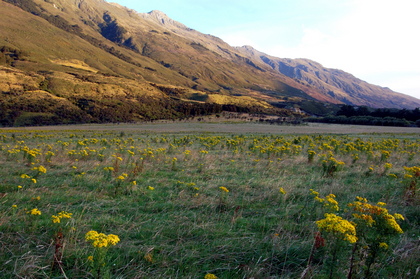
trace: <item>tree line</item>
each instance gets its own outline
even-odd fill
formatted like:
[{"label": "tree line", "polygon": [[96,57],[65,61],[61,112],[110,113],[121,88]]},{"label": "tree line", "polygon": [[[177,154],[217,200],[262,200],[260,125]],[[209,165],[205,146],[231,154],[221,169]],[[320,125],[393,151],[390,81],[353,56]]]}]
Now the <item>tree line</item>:
[{"label": "tree line", "polygon": [[400,126],[404,127],[415,126],[420,127],[420,107],[412,110],[407,109],[385,108],[376,108],[378,109],[370,108],[365,106],[357,107],[349,105],[342,105],[338,111],[333,115],[322,117],[311,117],[306,120],[309,122],[319,122],[328,123],[347,124],[366,125],[389,126]]}]

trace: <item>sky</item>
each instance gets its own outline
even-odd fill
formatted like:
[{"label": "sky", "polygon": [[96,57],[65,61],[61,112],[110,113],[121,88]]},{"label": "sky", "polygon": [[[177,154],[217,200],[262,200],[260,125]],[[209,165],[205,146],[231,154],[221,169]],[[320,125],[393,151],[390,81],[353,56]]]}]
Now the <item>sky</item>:
[{"label": "sky", "polygon": [[213,35],[220,38],[232,46],[250,45],[256,49],[270,55],[282,58],[307,58],[315,61],[328,68],[341,69],[367,82],[394,90],[420,99],[420,1],[416,0],[158,0],[150,1],[128,0],[108,0],[108,2],[115,2],[141,13],[160,10],[173,19],[202,33]]}]

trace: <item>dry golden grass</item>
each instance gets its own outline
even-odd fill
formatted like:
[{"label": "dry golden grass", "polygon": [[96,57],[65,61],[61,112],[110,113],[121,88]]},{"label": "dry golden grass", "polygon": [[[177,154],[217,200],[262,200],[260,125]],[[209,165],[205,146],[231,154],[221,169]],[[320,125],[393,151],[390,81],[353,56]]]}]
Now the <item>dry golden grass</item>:
[{"label": "dry golden grass", "polygon": [[75,59],[54,59],[56,60],[51,60],[51,62],[56,64],[65,66],[73,68],[85,70],[90,72],[97,73],[98,71],[98,70],[91,67],[89,65],[82,61]]},{"label": "dry golden grass", "polygon": [[209,102],[220,104],[230,104],[234,105],[247,107],[248,106],[257,106],[265,108],[270,108],[273,107],[266,102],[264,101],[259,101],[254,98],[247,96],[231,96],[223,95],[209,94],[208,101]]}]

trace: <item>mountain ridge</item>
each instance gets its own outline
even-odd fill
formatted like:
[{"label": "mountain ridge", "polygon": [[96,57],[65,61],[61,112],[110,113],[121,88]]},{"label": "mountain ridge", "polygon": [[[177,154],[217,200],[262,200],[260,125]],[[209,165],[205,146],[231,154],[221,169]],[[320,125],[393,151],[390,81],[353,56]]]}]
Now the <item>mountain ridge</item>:
[{"label": "mountain ridge", "polygon": [[[140,13],[117,4],[99,0],[77,0],[73,1],[55,0],[1,0],[0,5],[0,29],[3,35],[0,39],[0,85],[2,95],[0,121],[10,125],[29,113],[44,117],[55,117],[61,113],[54,110],[56,98],[66,98],[68,107],[65,122],[114,121],[135,121],[145,119],[186,117],[190,114],[196,115],[229,110],[270,113],[289,115],[293,114],[290,110],[280,109],[292,101],[296,105],[303,101],[309,101],[320,107],[330,104],[347,104],[377,107],[411,108],[420,107],[420,100],[385,88],[368,84],[341,70],[328,69],[309,59],[288,59],[274,57],[260,52],[249,46],[233,47],[217,37],[199,32],[171,19],[163,12],[154,10],[148,13]],[[28,107],[24,102],[24,95],[39,94],[40,90],[50,94],[40,94],[52,102],[51,107],[39,109]],[[21,82],[15,76],[25,76],[27,83]],[[13,112],[13,107],[21,108],[20,112]]]}]

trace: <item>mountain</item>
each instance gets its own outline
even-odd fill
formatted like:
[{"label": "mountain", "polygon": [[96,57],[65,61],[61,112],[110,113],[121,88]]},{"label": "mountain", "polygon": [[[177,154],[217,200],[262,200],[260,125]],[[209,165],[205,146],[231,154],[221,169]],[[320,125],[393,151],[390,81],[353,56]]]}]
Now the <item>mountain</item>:
[{"label": "mountain", "polygon": [[399,108],[420,108],[420,100],[362,81],[343,71],[324,68],[318,63],[305,59],[285,59],[273,57],[249,47],[233,47],[214,36],[201,33],[173,20],[161,11],[140,13],[114,3],[98,0],[2,0],[0,4],[0,125],[132,121],[166,118],[180,118],[219,112],[223,110],[292,115],[288,107],[292,106],[305,108],[305,102],[321,110],[331,104],[347,104],[361,106]]},{"label": "mountain", "polygon": [[260,60],[268,65],[278,72],[295,79],[306,85],[317,88],[327,99],[326,100],[334,103],[355,105],[358,106],[366,106],[374,108],[414,108],[418,107],[418,100],[407,95],[397,93],[387,88],[382,87],[370,84],[357,78],[352,75],[341,70],[325,68],[320,64],[314,61],[307,59],[287,59],[274,57],[258,51],[249,46],[236,48],[245,55],[256,60]]}]

